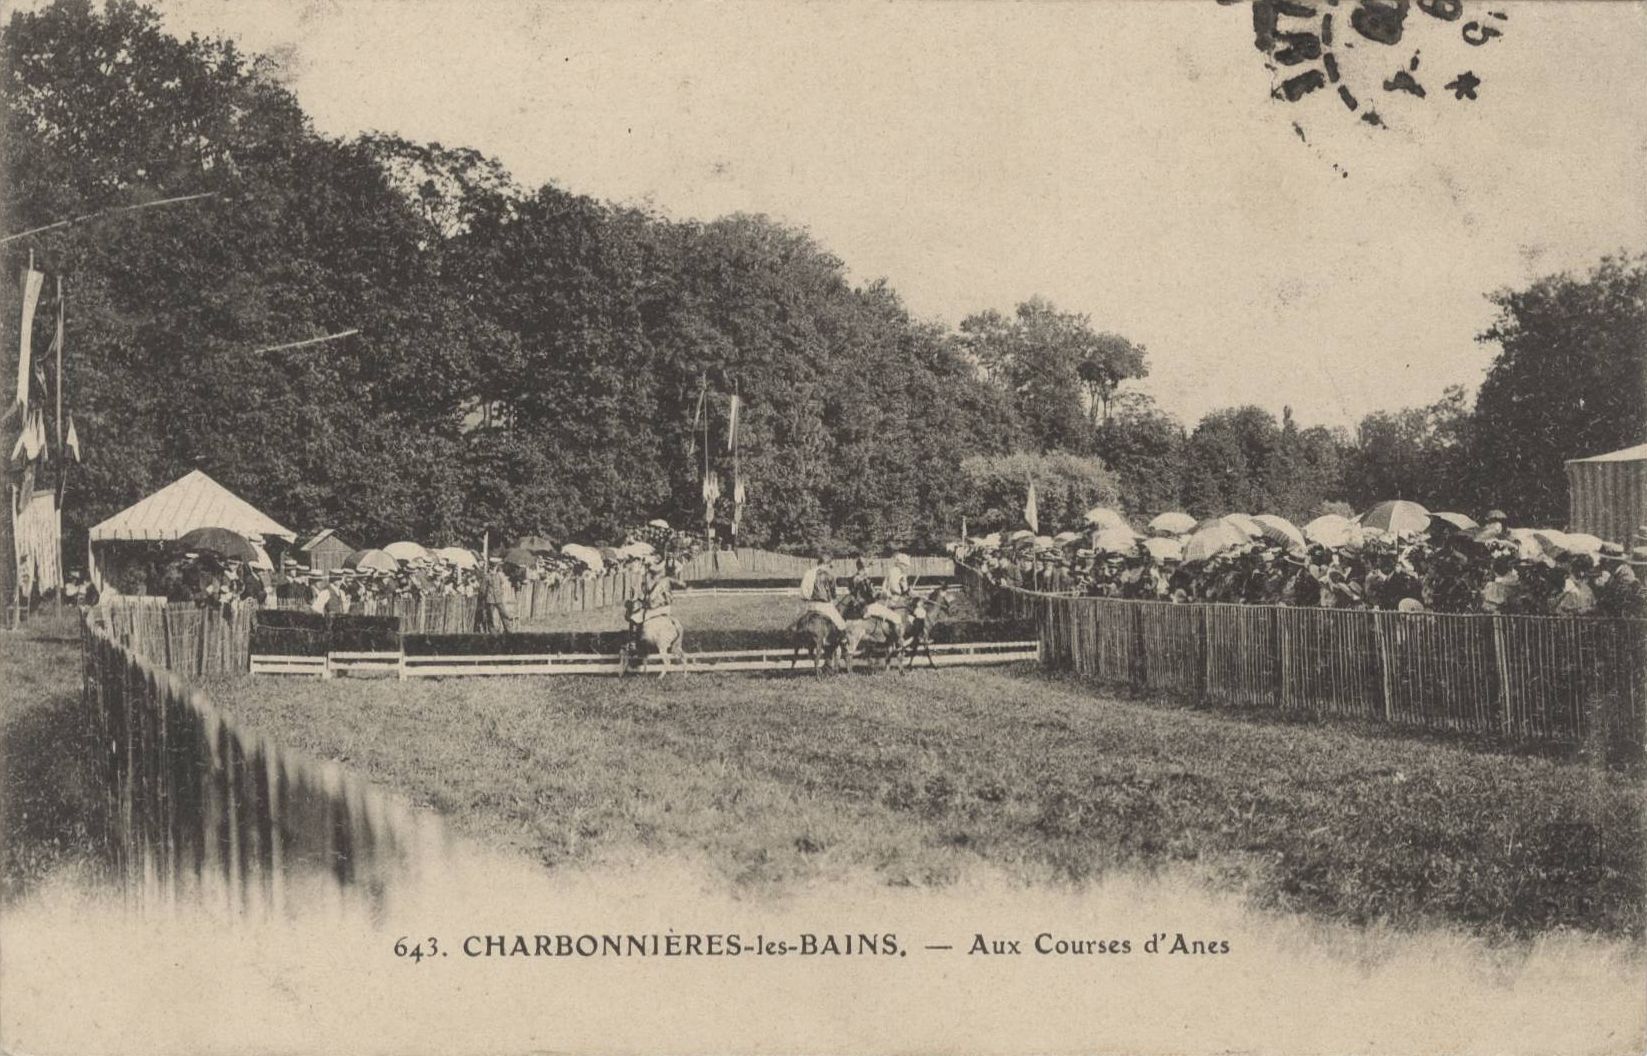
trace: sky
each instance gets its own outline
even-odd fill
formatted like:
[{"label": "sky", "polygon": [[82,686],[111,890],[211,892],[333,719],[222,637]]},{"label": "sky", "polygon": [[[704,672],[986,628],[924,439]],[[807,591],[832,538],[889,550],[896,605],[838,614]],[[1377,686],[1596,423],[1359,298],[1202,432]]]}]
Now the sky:
[{"label": "sky", "polygon": [[[757,211],[806,228],[862,281],[885,277],[917,316],[949,323],[1038,294],[1147,346],[1152,373],[1141,387],[1188,422],[1212,408],[1252,402],[1278,413],[1289,404],[1302,424],[1351,425],[1367,412],[1433,402],[1447,384],[1477,385],[1496,350],[1475,337],[1495,316],[1486,294],[1647,246],[1647,5],[1627,0],[1463,0],[1463,19],[1447,24],[1413,9],[1399,45],[1376,45],[1345,26],[1353,0],[1337,5],[1333,51],[1362,108],[1352,114],[1329,87],[1291,103],[1271,96],[1277,79],[1254,46],[1249,8],[1206,0],[1090,0],[1084,3],[530,3],[511,0],[166,0],[158,5],[172,30],[226,36],[283,58],[288,83],[322,132],[343,136],[369,129],[478,148],[501,159],[517,178],[690,219]],[[1467,68],[1482,80],[1473,102],[1442,87]],[[1382,88],[1397,70],[1409,70],[1425,97]],[[1503,32],[1477,47],[1461,39],[1470,19]],[[1385,128],[1358,118],[1376,108]]]}]

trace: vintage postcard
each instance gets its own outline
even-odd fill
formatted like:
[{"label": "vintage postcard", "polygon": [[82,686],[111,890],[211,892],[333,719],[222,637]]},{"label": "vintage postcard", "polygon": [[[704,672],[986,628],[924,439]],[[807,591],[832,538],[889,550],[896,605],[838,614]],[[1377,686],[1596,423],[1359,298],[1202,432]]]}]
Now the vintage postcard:
[{"label": "vintage postcard", "polygon": [[0,24],[0,1052],[8,1054],[1023,1053],[1641,1053],[1647,1044],[1647,2],[1588,0],[1088,0],[1084,1],[10,0]]}]

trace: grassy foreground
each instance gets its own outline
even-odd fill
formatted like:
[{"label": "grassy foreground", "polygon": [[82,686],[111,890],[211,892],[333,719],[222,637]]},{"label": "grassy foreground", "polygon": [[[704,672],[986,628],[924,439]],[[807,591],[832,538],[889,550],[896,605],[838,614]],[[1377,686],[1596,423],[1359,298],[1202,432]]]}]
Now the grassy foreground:
[{"label": "grassy foreground", "polygon": [[1416,927],[1451,923],[1496,940],[1567,928],[1636,937],[1644,932],[1641,779],[1544,759],[1491,754],[1388,734],[1246,720],[1222,714],[1102,698],[1086,687],[1025,672],[974,669],[814,680],[706,674],[661,681],[589,678],[299,682],[245,679],[212,687],[214,697],[242,720],[294,746],[335,759],[448,815],[458,827],[490,844],[524,852],[551,866],[594,861],[632,849],[684,853],[714,863],[736,885],[763,887],[866,870],[893,885],[945,885],[982,862],[1032,882],[1081,882],[1114,869],[1186,871],[1219,889],[1244,891],[1258,903],[1342,921]]}]

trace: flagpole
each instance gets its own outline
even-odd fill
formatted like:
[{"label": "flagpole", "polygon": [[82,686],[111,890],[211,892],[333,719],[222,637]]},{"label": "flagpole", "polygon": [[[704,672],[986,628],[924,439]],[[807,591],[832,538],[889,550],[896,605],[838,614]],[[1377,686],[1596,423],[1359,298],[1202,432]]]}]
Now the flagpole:
[{"label": "flagpole", "polygon": [[55,503],[58,583],[57,598],[57,610],[61,611],[64,591],[66,587],[66,573],[63,565],[62,508],[66,489],[67,459],[63,441],[63,372],[64,308],[62,280],[60,272],[56,277],[56,287],[58,307],[58,322],[56,336],[55,388],[57,453],[60,463],[58,467],[59,483]]}]

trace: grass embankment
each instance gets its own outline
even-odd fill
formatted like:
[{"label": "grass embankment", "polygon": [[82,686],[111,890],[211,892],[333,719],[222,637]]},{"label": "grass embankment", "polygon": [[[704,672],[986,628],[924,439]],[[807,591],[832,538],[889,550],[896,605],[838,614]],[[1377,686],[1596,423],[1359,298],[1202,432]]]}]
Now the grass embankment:
[{"label": "grass embankment", "polygon": [[639,848],[709,860],[736,884],[756,887],[868,871],[890,885],[944,885],[982,862],[1028,881],[1084,881],[1116,869],[1187,872],[1221,889],[1246,891],[1259,904],[1355,923],[1384,921],[1400,927],[1458,924],[1495,940],[1567,927],[1637,937],[1643,930],[1641,779],[1390,734],[1248,720],[1217,713],[1102,698],[1081,685],[1019,672],[976,669],[814,680],[702,675],[671,679],[521,678],[412,682],[243,680],[212,691],[237,717],[297,747],[338,760],[447,814],[459,827],[493,845],[520,850],[552,866],[594,862]]},{"label": "grass embankment", "polygon": [[92,770],[99,748],[89,718],[80,706],[80,645],[76,610],[68,607],[60,616],[52,609],[35,616],[19,631],[0,631],[0,906],[13,904],[51,874],[95,867],[95,848],[103,837],[96,820],[102,816],[102,792]]}]

